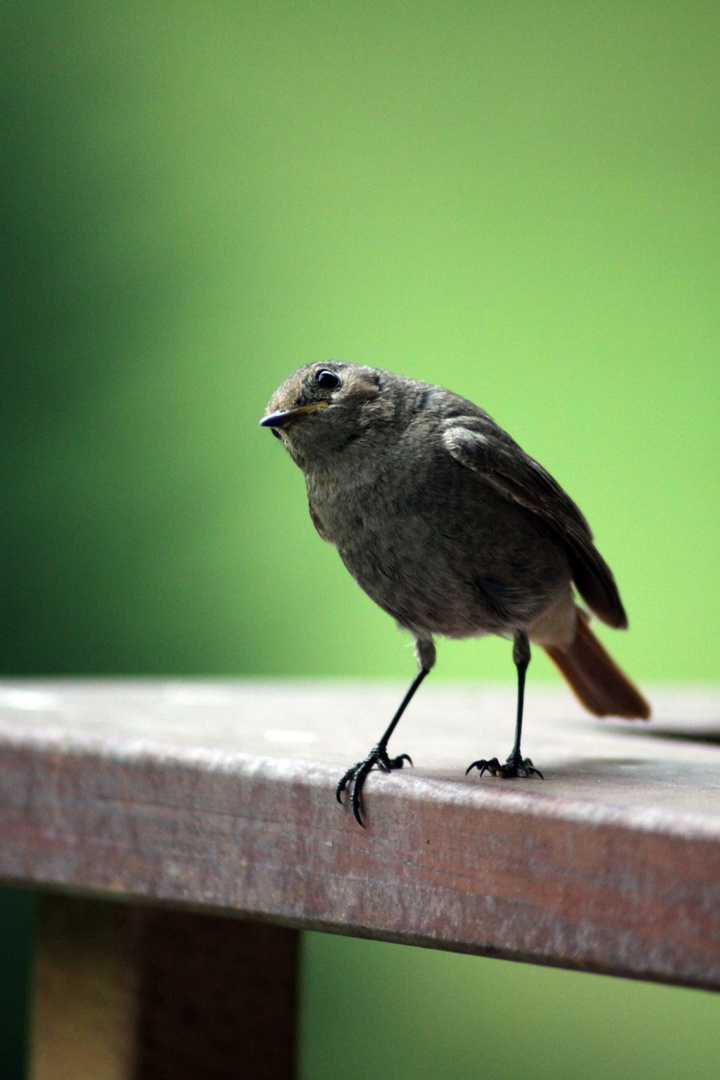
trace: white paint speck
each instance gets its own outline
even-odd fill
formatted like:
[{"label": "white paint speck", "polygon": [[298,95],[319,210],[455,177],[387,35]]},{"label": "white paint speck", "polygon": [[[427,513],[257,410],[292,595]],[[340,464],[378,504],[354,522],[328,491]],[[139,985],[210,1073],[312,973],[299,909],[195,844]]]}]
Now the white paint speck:
[{"label": "white paint speck", "polygon": [[0,707],[19,710],[36,711],[56,710],[59,706],[56,695],[46,692],[33,690],[11,689],[0,691]]},{"label": "white paint speck", "polygon": [[315,733],[307,731],[295,730],[286,730],[272,729],[264,732],[264,736],[267,741],[274,743],[298,743],[306,744],[314,742],[316,738]]}]

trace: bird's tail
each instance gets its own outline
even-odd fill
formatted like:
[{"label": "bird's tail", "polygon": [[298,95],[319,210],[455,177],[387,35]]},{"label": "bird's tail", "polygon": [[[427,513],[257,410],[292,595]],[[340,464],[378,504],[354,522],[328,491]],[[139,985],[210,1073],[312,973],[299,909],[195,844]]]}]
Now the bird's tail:
[{"label": "bird's tail", "polygon": [[571,644],[565,647],[545,646],[545,650],[567,681],[580,701],[589,711],[597,716],[616,716],[628,719],[648,719],[650,715],[650,705],[608,653],[590,628],[586,614],[578,608],[576,635]]}]

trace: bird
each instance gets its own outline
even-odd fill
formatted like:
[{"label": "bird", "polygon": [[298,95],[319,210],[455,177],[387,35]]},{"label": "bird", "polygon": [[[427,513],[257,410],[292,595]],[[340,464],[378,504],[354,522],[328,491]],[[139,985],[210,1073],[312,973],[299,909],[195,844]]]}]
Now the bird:
[{"label": "bird", "polygon": [[544,648],[585,708],[595,715],[648,720],[651,706],[609,654],[590,628],[591,614],[615,629],[626,629],[627,618],[613,574],[596,547],[586,518],[561,485],[479,406],[450,390],[374,367],[334,360],[306,364],[293,371],[272,396],[260,423],[278,437],[304,474],[311,520],[320,536],[335,546],[346,568],[369,597],[413,637],[417,672],[384,733],[364,758],[350,767],[339,780],[335,797],[350,804],[355,820],[364,827],[363,786],[373,768],[387,773],[413,763],[407,753],[390,757],[387,746],[400,718],[436,660],[435,636],[458,639],[496,635],[511,640],[518,685],[514,744],[507,760],[479,758],[466,768],[502,778],[543,776],[521,749],[526,674],[533,644]]}]

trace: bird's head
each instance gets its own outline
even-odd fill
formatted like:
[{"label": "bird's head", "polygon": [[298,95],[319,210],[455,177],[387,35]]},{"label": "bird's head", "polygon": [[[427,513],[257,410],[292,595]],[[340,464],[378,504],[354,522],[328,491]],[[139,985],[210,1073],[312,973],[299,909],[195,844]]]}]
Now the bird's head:
[{"label": "bird's head", "polygon": [[385,373],[377,369],[338,361],[324,361],[303,366],[292,373],[271,397],[260,425],[271,429],[274,435],[281,438],[297,463],[302,467],[314,464],[343,449],[394,411],[390,402],[383,394],[382,378]]}]

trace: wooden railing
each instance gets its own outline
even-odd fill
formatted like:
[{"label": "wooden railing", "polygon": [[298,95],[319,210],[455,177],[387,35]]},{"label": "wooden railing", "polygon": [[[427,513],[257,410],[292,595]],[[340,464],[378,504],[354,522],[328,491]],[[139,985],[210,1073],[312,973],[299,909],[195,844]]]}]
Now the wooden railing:
[{"label": "wooden railing", "polygon": [[334,798],[337,777],[373,745],[392,712],[402,689],[344,684],[159,681],[16,681],[0,683],[0,880],[38,888],[43,894],[33,1009],[33,1078],[231,1077],[242,1059],[256,1078],[293,1076],[297,928],[310,928],[698,987],[720,989],[720,693],[692,690],[651,694],[656,716],[650,724],[619,725],[586,720],[565,691],[529,690],[524,747],[546,778],[511,781],[463,775],[466,764],[480,756],[506,756],[513,732],[513,693],[502,689],[424,687],[395,735],[390,751],[411,753],[416,767],[369,777],[365,791],[366,830]]}]

